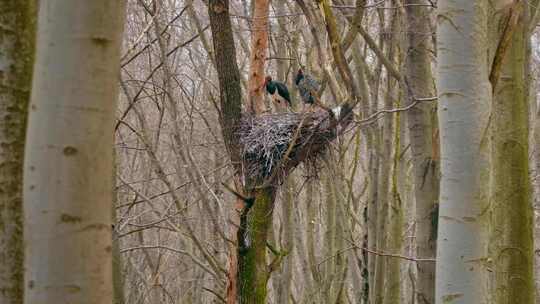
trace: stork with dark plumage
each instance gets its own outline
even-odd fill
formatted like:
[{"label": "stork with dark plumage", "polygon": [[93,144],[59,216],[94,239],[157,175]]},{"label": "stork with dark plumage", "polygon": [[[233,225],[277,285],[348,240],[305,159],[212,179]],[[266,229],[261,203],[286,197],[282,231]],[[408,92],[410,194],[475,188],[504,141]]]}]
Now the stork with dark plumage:
[{"label": "stork with dark plumage", "polygon": [[299,91],[301,97],[304,103],[312,105],[315,101],[314,95],[320,89],[320,84],[314,78],[309,75],[305,75],[302,69],[299,69],[297,74],[295,78],[295,83]]},{"label": "stork with dark plumage", "polygon": [[292,108],[292,105],[289,91],[287,87],[284,83],[277,81],[273,80],[270,76],[267,76],[264,83],[267,93],[271,95],[274,102],[282,106]]},{"label": "stork with dark plumage", "polygon": [[320,88],[320,83],[316,79],[309,75],[304,73],[302,69],[299,69],[295,78],[295,83],[297,87],[301,97],[304,103],[309,105],[312,107],[313,103],[325,110],[329,111],[331,109],[323,105],[320,101],[317,95]]}]

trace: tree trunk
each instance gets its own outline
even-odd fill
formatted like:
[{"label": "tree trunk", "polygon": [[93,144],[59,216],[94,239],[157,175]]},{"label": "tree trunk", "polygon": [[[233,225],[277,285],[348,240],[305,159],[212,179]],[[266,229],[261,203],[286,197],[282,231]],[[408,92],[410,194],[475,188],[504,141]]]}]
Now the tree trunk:
[{"label": "tree trunk", "polygon": [[[388,115],[383,118],[378,136],[380,137],[379,175],[377,179],[378,183],[377,187],[378,199],[376,203],[377,213],[376,236],[376,250],[386,252],[388,248],[389,233],[391,233],[389,225],[389,217],[393,203],[394,198],[390,186],[392,171],[392,164],[394,123],[394,119],[392,115]],[[373,291],[371,295],[371,301],[376,304],[383,303],[387,303],[389,297],[393,297],[386,288],[387,275],[396,275],[390,273],[387,267],[388,257],[382,256],[374,256],[375,262],[375,269],[373,287]],[[386,84],[386,91],[383,108],[394,108],[397,92],[395,88],[397,84],[394,78],[389,78]],[[393,63],[397,52],[397,41],[389,40],[386,58]],[[397,13],[393,13],[390,17],[388,28],[389,32],[397,29]]]},{"label": "tree trunk", "polygon": [[[433,219],[437,214],[438,197],[439,193],[438,134],[434,112],[435,108],[434,104],[422,103],[406,112],[407,118],[412,156],[414,195],[416,202],[416,213],[415,217],[416,225],[416,256],[424,258],[436,257],[436,238],[437,232]],[[405,75],[413,95],[419,97],[426,97],[434,95],[433,85],[434,81],[431,68],[431,49],[430,40],[425,38],[430,35],[430,9],[426,7],[417,5],[426,2],[419,0],[407,0],[404,4],[412,4],[406,7],[407,29],[407,43],[405,63]],[[435,264],[430,262],[418,262],[417,267],[417,302],[423,304],[435,304],[434,296],[435,290]],[[414,102],[411,98],[407,98],[410,102]]]},{"label": "tree trunk", "polygon": [[265,111],[265,106],[263,97],[264,87],[265,73],[264,69],[266,61],[268,45],[268,17],[270,0],[253,0],[254,13],[253,20],[251,42],[251,52],[249,78],[249,100],[248,109],[254,113],[261,113]]},{"label": "tree trunk", "polygon": [[439,224],[437,248],[436,285],[436,303],[488,303],[486,285],[487,261],[487,225],[489,162],[489,147],[486,140],[491,98],[491,88],[488,81],[487,56],[487,14],[488,0],[476,1],[461,0],[453,1],[444,0],[438,2],[439,13],[437,34],[439,106],[438,110],[441,141],[441,174]]},{"label": "tree trunk", "polygon": [[[283,241],[282,245],[283,249],[287,254],[282,263],[280,276],[276,276],[279,285],[275,285],[277,291],[277,303],[289,304],[293,279],[293,272],[295,268],[294,248],[295,232],[297,227],[294,221],[296,184],[295,176],[291,174],[286,179],[283,184],[283,198],[281,202],[282,222],[282,237]],[[277,39],[276,56],[284,59],[287,55],[287,48],[288,30],[287,21],[283,17],[278,19],[279,30],[278,32],[280,37]],[[283,60],[278,60],[277,65],[277,78],[287,84],[287,61]],[[286,14],[286,0],[279,0],[274,2],[276,14],[282,15]],[[297,34],[292,36],[292,47],[298,47],[298,40]],[[295,90],[295,86],[290,86],[291,96],[297,96]],[[298,70],[298,65],[295,61],[293,71]],[[286,106],[284,106],[282,111],[287,111]],[[292,106],[295,106],[293,100]]]},{"label": "tree trunk", "polygon": [[[528,118],[529,104],[528,87],[530,83],[527,73],[529,40],[525,15],[522,16],[517,23],[501,67],[501,76],[494,90],[494,96],[491,121],[491,140],[492,158],[491,183],[492,213],[490,237],[490,258],[493,263],[492,282],[493,303],[535,303],[535,289],[533,275],[533,212],[530,199],[530,190],[528,166]],[[519,4],[513,7],[522,13]]]},{"label": "tree trunk", "polygon": [[267,240],[268,232],[272,225],[272,212],[274,207],[275,193],[275,188],[270,187],[266,187],[259,190],[255,191],[255,200],[252,209],[245,213],[239,232],[239,302],[242,304],[266,304],[267,284],[270,274],[270,270],[267,264]]},{"label": "tree trunk", "polygon": [[0,262],[0,303],[11,304],[22,304],[24,284],[23,273],[23,228],[22,187],[24,147],[27,115],[27,107],[30,96],[30,92],[34,54],[35,26],[37,10],[34,0],[13,1],[9,0],[1,0],[0,5],[0,68],[0,112],[2,116],[0,120]]},{"label": "tree trunk", "polygon": [[30,108],[24,179],[26,259],[25,268],[25,303],[109,303],[113,302],[111,224],[113,157],[111,149],[113,143],[113,127],[116,104],[121,40],[125,9],[125,1],[96,0],[83,2],[66,0],[40,2],[36,63]]},{"label": "tree trunk", "polygon": [[[398,177],[403,169],[400,165],[399,161],[401,152],[400,148],[402,139],[400,135],[400,129],[401,125],[400,121],[401,117],[400,113],[396,112],[393,125],[393,144],[391,176],[388,176],[391,182],[387,201],[388,209],[386,222],[387,228],[387,234],[386,238],[385,251],[393,253],[401,254],[403,243],[403,228],[404,216],[403,205],[401,199],[401,195],[398,188]],[[384,303],[391,304],[399,304],[401,299],[402,284],[401,264],[402,260],[397,258],[391,258],[386,261],[385,278],[385,289]]]},{"label": "tree trunk", "polygon": [[[219,79],[220,95],[220,123],[225,145],[232,163],[235,175],[234,179],[236,189],[241,191],[243,186],[241,182],[241,158],[238,138],[235,135],[241,116],[242,93],[240,83],[240,75],[236,59],[236,52],[231,23],[229,15],[229,0],[210,0],[208,3],[208,11],[212,35],[213,47],[215,58],[217,74]],[[226,298],[228,304],[234,304],[238,295],[238,257],[237,250],[238,242],[237,235],[240,224],[240,215],[244,207],[244,202],[240,199],[236,199],[231,214],[230,222],[231,222],[229,235],[231,242],[229,249]]]}]

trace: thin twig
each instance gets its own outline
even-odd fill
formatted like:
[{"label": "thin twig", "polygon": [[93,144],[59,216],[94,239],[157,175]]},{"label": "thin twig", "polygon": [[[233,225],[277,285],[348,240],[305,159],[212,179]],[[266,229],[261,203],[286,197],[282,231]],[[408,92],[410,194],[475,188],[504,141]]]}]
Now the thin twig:
[{"label": "thin twig", "polygon": [[407,106],[406,107],[390,109],[386,109],[380,110],[365,119],[355,121],[356,124],[366,124],[371,123],[377,120],[381,114],[384,114],[401,112],[409,110],[413,108],[417,105],[422,102],[430,101],[434,101],[438,99],[437,97],[427,97],[425,98],[414,98],[414,102]]}]

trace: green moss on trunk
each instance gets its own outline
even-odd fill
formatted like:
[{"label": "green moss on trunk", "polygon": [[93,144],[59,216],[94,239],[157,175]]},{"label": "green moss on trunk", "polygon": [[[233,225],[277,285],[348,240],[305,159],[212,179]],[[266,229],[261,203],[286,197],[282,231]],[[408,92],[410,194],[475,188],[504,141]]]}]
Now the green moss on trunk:
[{"label": "green moss on trunk", "polygon": [[266,304],[267,289],[266,285],[270,274],[266,259],[267,235],[272,226],[272,214],[275,196],[275,187],[267,187],[254,191],[255,200],[253,206],[246,210],[241,220],[241,227],[239,231],[239,278],[238,282],[239,298],[239,302],[243,304]]},{"label": "green moss on trunk", "polygon": [[535,289],[533,275],[533,212],[530,202],[530,188],[528,174],[528,93],[529,81],[526,68],[529,63],[528,51],[529,39],[525,24],[522,20],[518,25],[512,37],[511,45],[503,61],[501,69],[501,77],[495,90],[492,112],[492,129],[491,138],[492,160],[491,202],[492,210],[490,237],[490,256],[493,263],[492,281],[493,303],[534,303]]},{"label": "green moss on trunk", "polygon": [[0,0],[0,131],[0,245],[0,290],[0,303],[13,304],[23,303],[23,259],[22,202],[22,181],[25,134],[27,115],[27,107],[30,96],[34,50],[36,11],[35,1],[27,0],[16,1],[10,0]]}]

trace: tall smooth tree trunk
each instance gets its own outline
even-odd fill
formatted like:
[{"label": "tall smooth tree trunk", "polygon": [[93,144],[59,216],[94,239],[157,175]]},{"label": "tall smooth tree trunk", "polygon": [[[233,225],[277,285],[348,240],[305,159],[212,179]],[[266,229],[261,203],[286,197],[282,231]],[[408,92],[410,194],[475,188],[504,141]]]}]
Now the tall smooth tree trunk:
[{"label": "tall smooth tree trunk", "polygon": [[528,133],[529,96],[528,91],[530,83],[527,75],[529,62],[529,34],[527,28],[527,12],[521,9],[518,4],[505,13],[512,14],[512,10],[521,15],[518,19],[501,66],[501,76],[495,88],[491,121],[491,147],[492,151],[491,184],[491,198],[492,218],[490,234],[490,258],[493,263],[492,282],[493,303],[499,304],[508,303],[535,303],[535,288],[533,274],[534,245],[533,240],[533,211],[530,198],[529,165]]},{"label": "tall smooth tree trunk", "polygon": [[[389,193],[387,201],[388,207],[386,223],[387,227],[387,234],[386,238],[385,251],[388,252],[400,254],[403,246],[403,232],[404,214],[401,194],[398,188],[398,179],[402,170],[400,162],[401,146],[401,135],[400,126],[401,114],[397,113],[394,117],[393,128],[393,143],[391,176],[388,176],[390,183]],[[399,304],[401,300],[401,295],[403,287],[401,268],[402,260],[397,258],[391,258],[386,260],[385,279],[385,289],[384,303],[391,304]]]},{"label": "tall smooth tree trunk", "polygon": [[[406,112],[412,156],[414,197],[416,202],[415,221],[416,255],[423,258],[436,257],[436,241],[437,231],[433,220],[437,215],[439,186],[438,134],[434,110],[434,104],[424,102]],[[421,0],[406,0],[406,14],[407,42],[404,73],[411,90],[415,97],[425,97],[434,96],[434,80],[431,68],[431,40],[425,38],[430,36],[430,8],[418,5],[426,2]],[[417,302],[423,304],[435,304],[435,263],[427,262],[417,262]],[[410,102],[414,101],[410,98],[406,98]]]},{"label": "tall smooth tree trunk", "polygon": [[473,1],[465,0],[443,0],[438,2],[438,17],[437,42],[438,64],[437,68],[439,105],[438,110],[441,145],[441,170],[440,203],[438,226],[436,280],[436,303],[474,303],[481,304],[488,303],[486,277],[488,269],[487,247],[489,164],[488,120],[491,100],[491,87],[488,80],[487,55],[487,38],[488,0]]},{"label": "tall smooth tree trunk", "polygon": [[120,50],[125,9],[125,0],[101,0],[85,1],[57,0],[40,2],[36,61],[31,100],[24,173],[25,273],[25,304],[66,303],[109,303],[113,302],[111,224],[113,161],[112,149],[114,116],[116,105]]},{"label": "tall smooth tree trunk", "polygon": [[[293,280],[293,272],[295,268],[295,232],[297,228],[294,219],[296,191],[296,185],[295,176],[291,174],[286,179],[283,184],[283,198],[281,202],[282,222],[282,250],[287,253],[283,260],[280,272],[280,276],[275,275],[276,281],[280,283],[274,287],[277,289],[277,303],[289,303]],[[279,38],[277,38],[276,53],[277,57],[284,58],[287,56],[288,23],[284,18],[278,18],[279,32]],[[278,60],[277,65],[277,78],[287,84],[287,72],[288,62],[285,60]],[[274,2],[276,14],[281,15],[286,14],[286,0],[278,0]],[[296,33],[292,38],[292,47],[298,47],[298,38]],[[295,90],[294,86],[289,86],[292,96],[297,96]],[[293,71],[299,70],[295,61]],[[286,105],[281,110],[287,112]]]},{"label": "tall smooth tree trunk", "polygon": [[[376,203],[377,212],[376,237],[376,247],[377,251],[386,252],[388,248],[389,234],[391,232],[389,224],[389,218],[394,199],[391,187],[392,175],[392,158],[394,146],[394,117],[391,115],[387,115],[383,119],[378,136],[380,137],[379,174],[377,187],[378,199]],[[394,294],[390,294],[387,289],[387,275],[396,275],[390,272],[387,265],[389,260],[387,256],[375,256],[375,269],[373,287],[373,291],[370,295],[372,302],[377,304],[382,303],[387,303],[389,299],[395,299]],[[394,78],[389,78],[386,84],[386,91],[383,108],[393,108],[397,99],[397,91],[395,87],[397,83]],[[398,50],[397,51],[398,41],[388,40],[386,56],[393,63]],[[390,17],[387,29],[390,31],[396,30],[399,23],[397,21],[397,13],[393,13]],[[397,286],[397,294],[399,294],[399,286]]]},{"label": "tall smooth tree trunk", "polygon": [[22,304],[24,284],[23,273],[23,219],[22,196],[23,162],[27,113],[27,107],[30,97],[30,92],[34,54],[35,27],[37,10],[35,0],[0,0],[0,11],[0,303],[7,304]]}]

